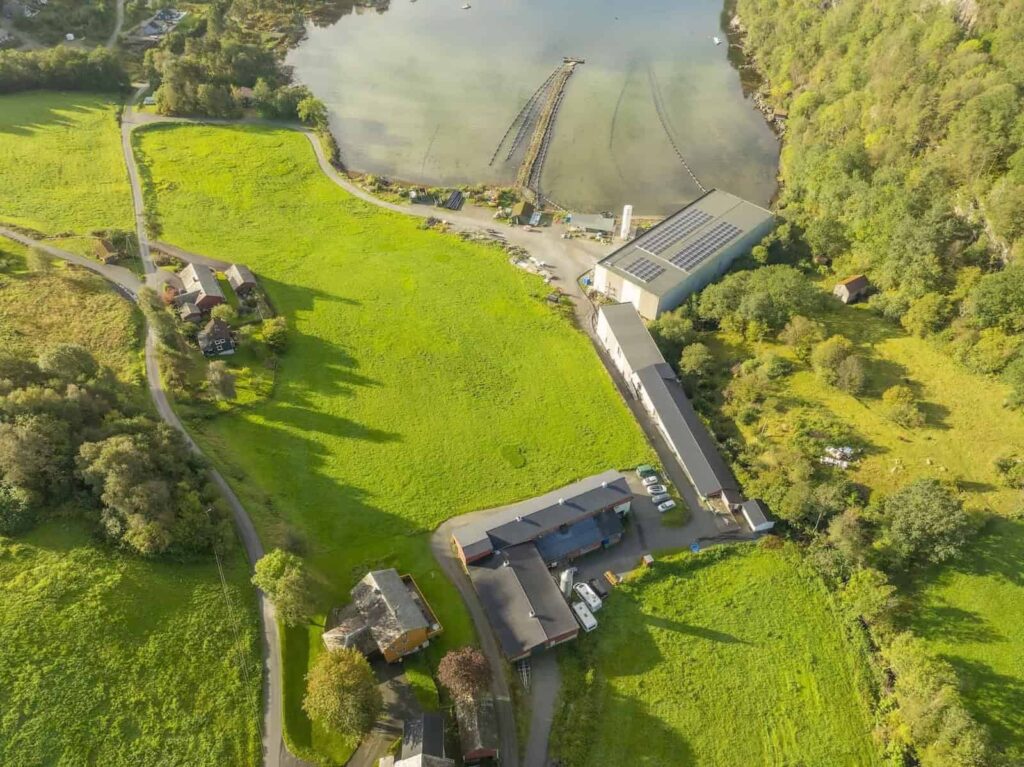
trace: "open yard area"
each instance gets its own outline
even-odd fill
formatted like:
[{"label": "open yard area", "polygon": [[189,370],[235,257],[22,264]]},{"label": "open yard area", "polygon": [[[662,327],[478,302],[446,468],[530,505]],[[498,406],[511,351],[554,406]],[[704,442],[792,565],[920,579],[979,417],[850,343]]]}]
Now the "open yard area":
[{"label": "open yard area", "polygon": [[0,763],[6,765],[91,764],[127,767],[138,765],[176,764],[200,766],[256,765],[259,751],[257,728],[261,676],[254,604],[243,557],[237,553],[225,561],[228,605],[212,558],[202,563],[152,562],[120,555],[93,543],[85,530],[76,523],[53,521],[18,539],[0,537],[0,744]]},{"label": "open yard area", "polygon": [[[540,280],[511,267],[503,251],[421,228],[418,220],[376,209],[349,196],[321,174],[306,137],[290,131],[260,127],[161,126],[136,132],[136,150],[145,167],[149,211],[164,240],[201,254],[249,264],[291,328],[290,345],[281,362],[272,399],[193,425],[208,455],[219,464],[251,511],[267,546],[288,545],[304,554],[319,580],[323,610],[346,599],[348,588],[371,567],[394,566],[415,576],[445,627],[441,647],[473,641],[472,629],[457,594],[433,563],[426,535],[447,517],[528,497],[608,468],[632,466],[650,457],[647,445],[585,336],[543,302],[547,289]],[[285,640],[288,732],[293,744],[345,757],[344,745],[333,747],[311,729],[297,706],[307,662],[320,645],[314,634],[291,630]]]},{"label": "open yard area", "polygon": [[871,733],[870,684],[862,639],[847,634],[823,584],[802,566],[796,550],[737,545],[696,554],[677,554],[657,561],[653,568],[615,589],[598,615],[599,629],[562,649],[563,685],[562,707],[554,728],[552,753],[570,767],[597,765],[702,765],[720,767],[756,765],[870,765],[879,763]]},{"label": "open yard area", "polygon": [[989,525],[976,543],[953,565],[929,574],[920,580],[910,599],[914,608],[908,627],[929,640],[933,650],[952,663],[959,673],[965,700],[974,716],[990,729],[995,740],[1002,748],[1010,750],[1018,760],[1024,759],[1024,594],[1024,521],[996,520]]},{"label": "open yard area", "polygon": [[131,203],[127,174],[120,148],[120,136],[117,118],[116,96],[73,93],[31,92],[0,97],[0,220],[49,234],[72,232],[82,234],[95,230],[113,228],[128,229],[133,226]]}]

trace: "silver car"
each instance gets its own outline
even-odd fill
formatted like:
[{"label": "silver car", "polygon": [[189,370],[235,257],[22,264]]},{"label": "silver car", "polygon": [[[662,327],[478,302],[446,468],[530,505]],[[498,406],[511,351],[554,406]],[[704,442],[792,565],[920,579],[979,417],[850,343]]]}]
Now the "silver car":
[{"label": "silver car", "polygon": [[647,476],[642,479],[642,484],[646,487],[655,484],[659,484],[660,480],[657,474],[652,474]]},{"label": "silver car", "polygon": [[662,503],[657,506],[659,512],[664,513],[676,507],[676,504],[674,500],[669,500]]},{"label": "silver car", "polygon": [[659,484],[648,485],[646,489],[650,496],[654,496],[663,494],[667,493],[667,487],[663,485]]},{"label": "silver car", "polygon": [[655,504],[660,504],[672,499],[670,497],[667,493],[663,493],[651,497],[651,501]]}]

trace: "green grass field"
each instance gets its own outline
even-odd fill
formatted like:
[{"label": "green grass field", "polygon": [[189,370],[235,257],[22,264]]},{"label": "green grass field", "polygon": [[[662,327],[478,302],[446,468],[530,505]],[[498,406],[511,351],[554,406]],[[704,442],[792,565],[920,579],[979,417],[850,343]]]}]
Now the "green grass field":
[{"label": "green grass field", "polygon": [[130,229],[133,225],[131,202],[127,174],[120,147],[120,135],[114,102],[116,97],[75,93],[30,92],[0,97],[0,221],[25,227],[48,234],[71,232],[82,234],[95,230],[113,228]]},{"label": "green grass field", "polygon": [[[841,334],[851,339],[867,358],[868,387],[858,398],[826,386],[806,367],[799,368],[785,383],[783,393],[788,410],[740,428],[745,443],[786,442],[791,429],[790,416],[796,406],[829,413],[850,427],[869,445],[864,456],[849,473],[850,479],[874,491],[889,492],[923,475],[961,483],[968,505],[1006,515],[1021,507],[1020,493],[999,485],[993,460],[1011,451],[1013,445],[1024,445],[1024,415],[1003,407],[1009,391],[1002,383],[976,375],[955,364],[935,343],[909,335],[863,306],[842,307],[836,302],[815,318],[825,323],[828,334]],[[880,395],[886,388],[898,384],[909,385],[919,397],[927,420],[924,428],[908,430],[886,419]],[[776,343],[745,344],[725,334],[717,334],[713,348],[729,362],[767,350],[792,359],[791,349]]]},{"label": "green grass field", "polygon": [[952,663],[959,673],[966,702],[976,718],[989,728],[997,745],[1024,760],[1024,591],[1024,521],[995,520],[956,564],[927,574],[918,581],[908,600],[914,607],[908,627],[929,640],[934,651]]},{"label": "green grass field", "polygon": [[86,764],[132,767],[139,765],[255,765],[260,747],[257,732],[261,681],[255,608],[243,557],[234,554],[226,563],[229,609],[213,561],[191,564],[150,562],[118,555],[93,543],[79,525],[55,520],[16,540],[0,536],[0,750],[3,765]]},{"label": "green grass field", "polygon": [[[472,641],[473,629],[455,591],[436,568],[427,545],[427,534],[446,518],[530,496],[610,467],[629,467],[651,456],[641,433],[618,396],[586,337],[545,305],[543,282],[510,267],[502,251],[420,228],[416,220],[374,208],[349,196],[321,174],[306,138],[293,132],[256,127],[163,126],[134,134],[148,184],[148,204],[166,240],[196,252],[249,264],[293,330],[271,400],[195,425],[208,454],[220,464],[254,515],[266,545],[288,542],[302,550],[321,583],[323,609],[347,598],[347,590],[369,567],[394,566],[414,574],[445,627],[441,648]],[[289,631],[286,643],[288,734],[299,750],[311,746],[340,760],[347,752],[315,734],[298,708],[306,664],[321,645],[304,631]]]},{"label": "green grass field", "polygon": [[562,649],[564,706],[553,730],[553,757],[564,759],[568,767],[599,765],[666,765],[721,767],[757,765],[870,765],[879,763],[871,733],[870,686],[863,640],[846,634],[823,583],[802,568],[798,552],[736,544],[695,555],[679,554],[660,559],[653,568],[616,589],[598,615],[599,629]]},{"label": "green grass field", "polygon": [[[70,271],[58,263],[47,273],[22,273],[4,277],[0,283],[0,352],[33,357],[50,346],[61,342],[76,343],[89,348],[101,363],[113,369],[122,379],[141,382],[143,375],[140,345],[142,337],[141,316],[128,301],[111,289],[105,280],[83,271]],[[7,241],[2,241],[0,248],[8,248]]]}]

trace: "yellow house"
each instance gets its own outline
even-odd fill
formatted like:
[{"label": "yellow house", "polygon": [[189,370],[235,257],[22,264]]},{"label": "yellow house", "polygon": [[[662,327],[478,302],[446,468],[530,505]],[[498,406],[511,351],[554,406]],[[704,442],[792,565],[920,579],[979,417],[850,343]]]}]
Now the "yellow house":
[{"label": "yellow house", "polygon": [[401,575],[394,569],[369,572],[351,591],[352,600],[348,605],[331,611],[323,637],[324,643],[328,650],[343,647],[355,647],[369,657],[379,652],[389,662],[394,662],[428,645],[430,639],[440,634],[443,629],[411,576]]}]

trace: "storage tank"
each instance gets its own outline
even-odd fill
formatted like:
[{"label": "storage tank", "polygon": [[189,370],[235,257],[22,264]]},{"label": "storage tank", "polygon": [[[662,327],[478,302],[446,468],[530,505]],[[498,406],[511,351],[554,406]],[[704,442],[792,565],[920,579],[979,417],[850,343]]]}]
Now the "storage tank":
[{"label": "storage tank", "polygon": [[628,240],[631,229],[631,224],[633,209],[632,205],[626,204],[623,209],[620,237],[623,240]]}]

